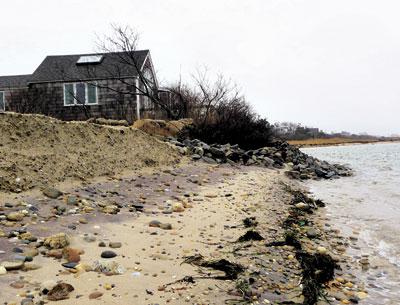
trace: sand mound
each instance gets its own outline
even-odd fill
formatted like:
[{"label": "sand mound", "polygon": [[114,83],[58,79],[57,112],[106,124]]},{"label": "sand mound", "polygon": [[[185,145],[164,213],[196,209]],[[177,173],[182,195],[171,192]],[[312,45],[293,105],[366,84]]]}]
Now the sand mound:
[{"label": "sand mound", "polygon": [[142,119],[144,120],[139,120],[134,123],[133,127],[141,130],[151,135],[164,136],[164,137],[169,136],[176,136],[184,127],[193,123],[192,119],[183,119],[175,121],[154,120],[150,119]]},{"label": "sand mound", "polygon": [[114,127],[102,126],[85,122],[65,122],[39,115],[26,115],[11,113],[0,114],[0,191],[17,191],[59,182],[72,178],[84,179],[92,177],[110,175],[127,170],[133,170],[151,166],[159,166],[172,164],[178,162],[179,158],[178,154],[174,149],[139,130],[126,127]]}]

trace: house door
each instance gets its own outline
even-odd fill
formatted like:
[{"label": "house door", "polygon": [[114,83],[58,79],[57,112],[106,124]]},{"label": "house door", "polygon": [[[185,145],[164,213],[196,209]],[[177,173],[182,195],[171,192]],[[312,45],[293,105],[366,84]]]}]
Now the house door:
[{"label": "house door", "polygon": [[0,91],[0,112],[6,111],[5,110],[5,96],[4,92]]}]

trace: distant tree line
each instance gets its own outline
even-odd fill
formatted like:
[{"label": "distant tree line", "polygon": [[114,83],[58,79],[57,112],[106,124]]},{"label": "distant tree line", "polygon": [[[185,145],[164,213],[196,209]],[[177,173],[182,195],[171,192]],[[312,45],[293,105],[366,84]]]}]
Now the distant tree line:
[{"label": "distant tree line", "polygon": [[344,131],[335,133],[327,133],[322,130],[318,128],[303,126],[301,123],[283,122],[281,123],[275,123],[273,126],[274,132],[276,136],[284,140],[290,141],[291,140],[300,140],[332,138],[341,138],[360,139],[365,140],[372,139],[370,140],[380,139],[381,137],[365,134],[356,134]]}]

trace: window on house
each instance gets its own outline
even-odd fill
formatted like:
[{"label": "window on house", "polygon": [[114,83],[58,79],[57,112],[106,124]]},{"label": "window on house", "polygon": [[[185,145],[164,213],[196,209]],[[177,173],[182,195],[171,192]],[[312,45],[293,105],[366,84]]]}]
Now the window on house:
[{"label": "window on house", "polygon": [[64,84],[64,105],[67,106],[74,105],[75,103],[74,85],[75,84]]},{"label": "window on house", "polygon": [[0,111],[5,111],[5,94],[4,92],[0,92]]},{"label": "window on house", "polygon": [[82,56],[78,59],[77,64],[96,64],[101,63],[101,62],[103,59],[103,55],[88,55],[86,56]]},{"label": "window on house", "polygon": [[146,81],[146,85],[151,88],[153,88],[155,86],[154,81],[154,79],[152,71],[149,69],[145,69],[143,75]]},{"label": "window on house", "polygon": [[97,86],[93,84],[87,84],[87,104],[97,104]]},{"label": "window on house", "polygon": [[84,83],[77,83],[76,85],[75,83],[76,91],[76,99],[75,99],[77,104],[79,104],[84,105],[86,102],[86,84]]},{"label": "window on house", "polygon": [[64,85],[64,106],[83,105],[96,105],[98,102],[98,93],[97,91],[98,87],[93,82],[92,84],[86,83],[69,83]]}]

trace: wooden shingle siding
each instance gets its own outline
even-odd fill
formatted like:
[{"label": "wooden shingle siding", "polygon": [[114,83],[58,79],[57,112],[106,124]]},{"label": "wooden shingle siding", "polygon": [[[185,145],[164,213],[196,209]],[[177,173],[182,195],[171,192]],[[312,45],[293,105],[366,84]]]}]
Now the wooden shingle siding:
[{"label": "wooden shingle siding", "polygon": [[[86,105],[64,106],[64,83],[54,83],[32,84],[29,89],[21,90],[18,92],[12,92],[7,100],[6,110],[27,113],[37,113],[46,115],[67,121],[76,120],[86,120],[90,118],[102,118],[120,120],[126,120],[131,123],[136,119],[136,94],[121,95],[117,92],[123,91],[126,92],[133,89],[129,85],[116,80],[103,80],[97,81],[98,89],[98,105]],[[130,84],[134,79],[126,81]]]}]

